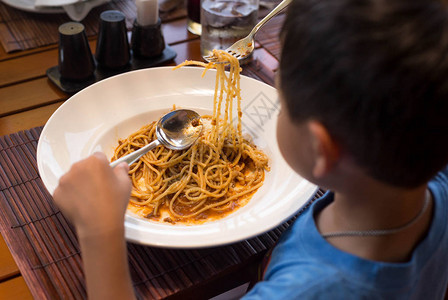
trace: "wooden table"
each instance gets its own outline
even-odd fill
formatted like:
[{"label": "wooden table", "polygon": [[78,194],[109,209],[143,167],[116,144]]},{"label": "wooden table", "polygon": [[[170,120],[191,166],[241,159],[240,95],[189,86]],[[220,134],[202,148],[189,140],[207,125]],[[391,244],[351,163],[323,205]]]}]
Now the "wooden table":
[{"label": "wooden table", "polygon": [[[48,68],[56,65],[58,61],[58,52],[57,45],[48,45],[40,48],[9,53],[0,47],[0,136],[7,135],[32,128],[44,125],[53,112],[71,96],[63,92],[50,82],[45,73]],[[173,50],[177,52],[177,56],[169,65],[179,64],[187,59],[200,60],[200,39],[186,30],[186,17],[179,18],[163,23],[162,27],[166,43],[171,46]],[[33,299],[31,293],[4,240],[0,237],[0,299]],[[273,85],[274,80],[274,74],[278,64],[277,58],[272,55],[272,49],[278,48],[277,35],[270,40],[265,37],[270,50],[264,45],[258,44],[254,54],[254,60],[245,69],[245,73]],[[233,275],[233,286],[244,282],[248,278],[239,278]],[[90,39],[91,49],[95,49],[95,37]],[[232,286],[222,285],[221,290]],[[210,293],[204,296],[214,295]],[[280,24],[282,19],[276,23]],[[216,290],[215,293],[223,291]]]}]

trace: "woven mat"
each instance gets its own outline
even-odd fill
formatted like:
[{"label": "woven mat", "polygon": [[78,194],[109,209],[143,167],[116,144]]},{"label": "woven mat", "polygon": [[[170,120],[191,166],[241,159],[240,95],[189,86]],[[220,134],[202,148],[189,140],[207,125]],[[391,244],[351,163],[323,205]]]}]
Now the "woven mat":
[{"label": "woven mat", "polygon": [[[36,148],[42,127],[0,137],[0,230],[33,296],[37,299],[86,299],[86,293],[82,270],[80,251],[74,230],[57,208],[38,174],[36,162]],[[280,235],[288,226],[288,222],[271,231],[252,239],[226,246],[205,249],[179,250],[155,248],[128,243],[129,258],[132,278],[138,297],[144,299],[149,298],[153,299],[164,298],[199,284],[258,255],[263,255],[265,251],[273,246]]]},{"label": "woven mat", "polygon": [[[40,14],[23,11],[10,7],[3,3],[0,3],[0,42],[7,53],[19,50],[25,50],[58,43],[58,27],[62,24],[71,21],[69,17],[64,13],[58,14]],[[134,0],[113,0],[110,2],[99,6],[91,10],[86,18],[82,22],[86,29],[86,35],[91,36],[97,35],[98,29],[98,22],[101,12],[108,10],[119,10],[125,14],[128,29],[131,29],[133,22],[136,17],[136,9]],[[174,12],[161,13],[160,16],[163,21],[173,18],[185,15],[185,9],[179,9]]]}]

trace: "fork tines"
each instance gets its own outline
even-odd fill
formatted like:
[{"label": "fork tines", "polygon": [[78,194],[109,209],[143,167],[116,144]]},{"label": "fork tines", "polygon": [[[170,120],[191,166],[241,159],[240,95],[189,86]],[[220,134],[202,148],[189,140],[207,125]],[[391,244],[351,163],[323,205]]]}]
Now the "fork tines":
[{"label": "fork tines", "polygon": [[[224,63],[225,62],[220,62],[216,59],[218,58],[212,54],[211,55],[203,56],[203,57],[206,61],[215,63],[220,64]],[[245,57],[245,55],[239,54],[230,50],[225,50],[225,51],[238,59],[241,59]]]},{"label": "fork tines", "polygon": [[219,62],[215,56],[213,55],[210,55],[202,57],[208,62],[214,63],[217,64],[228,64],[225,62]]},{"label": "fork tines", "polygon": [[245,55],[236,52],[231,50],[226,50],[226,52],[227,52],[233,56],[238,59],[240,59],[244,58]]},{"label": "fork tines", "polygon": [[217,60],[215,56],[213,55],[208,55],[203,57],[206,61],[211,62],[217,62]]}]

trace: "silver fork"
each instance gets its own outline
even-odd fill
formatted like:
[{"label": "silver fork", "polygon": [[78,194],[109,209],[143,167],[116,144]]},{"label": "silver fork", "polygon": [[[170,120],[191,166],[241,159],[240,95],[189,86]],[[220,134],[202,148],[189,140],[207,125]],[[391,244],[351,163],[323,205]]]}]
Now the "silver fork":
[{"label": "silver fork", "polygon": [[[290,4],[292,0],[284,0],[275,7],[275,8],[260,21],[245,38],[239,40],[225,50],[227,52],[231,54],[239,60],[241,60],[245,58],[253,52],[254,48],[254,37],[261,27],[273,17]],[[206,61],[211,62],[217,62],[216,58],[212,55],[208,55],[203,57]]]}]

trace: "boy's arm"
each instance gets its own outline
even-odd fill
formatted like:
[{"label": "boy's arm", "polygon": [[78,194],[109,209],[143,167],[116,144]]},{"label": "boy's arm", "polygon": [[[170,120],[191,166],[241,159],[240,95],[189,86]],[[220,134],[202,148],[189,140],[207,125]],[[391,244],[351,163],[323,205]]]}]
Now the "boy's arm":
[{"label": "boy's arm", "polygon": [[84,270],[85,274],[89,299],[135,299],[134,294],[129,273],[127,258],[126,244],[124,238],[124,230],[119,230],[97,237],[93,236],[79,237],[82,254]]},{"label": "boy's arm", "polygon": [[53,196],[56,203],[64,214],[76,228],[81,249],[89,299],[134,299],[135,297],[130,276],[127,259],[126,243],[124,237],[124,216],[130,194],[131,184],[127,174],[128,168],[127,164],[122,164],[113,169],[109,165],[108,161],[104,154],[97,153],[84,160],[73,165],[69,172],[60,179],[59,185],[56,189]]}]

